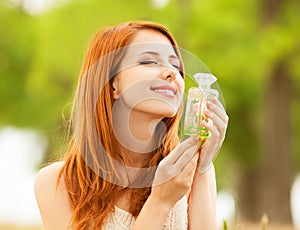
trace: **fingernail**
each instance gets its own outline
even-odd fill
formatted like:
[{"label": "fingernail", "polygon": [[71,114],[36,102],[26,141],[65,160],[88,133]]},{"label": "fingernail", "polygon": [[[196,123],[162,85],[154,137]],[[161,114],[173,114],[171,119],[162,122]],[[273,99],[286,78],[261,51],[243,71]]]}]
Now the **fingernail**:
[{"label": "fingernail", "polygon": [[213,102],[209,100],[208,102],[207,100],[207,107],[210,108],[213,103]]},{"label": "fingernail", "polygon": [[211,116],[211,111],[209,110],[205,110],[204,112],[207,116]]}]

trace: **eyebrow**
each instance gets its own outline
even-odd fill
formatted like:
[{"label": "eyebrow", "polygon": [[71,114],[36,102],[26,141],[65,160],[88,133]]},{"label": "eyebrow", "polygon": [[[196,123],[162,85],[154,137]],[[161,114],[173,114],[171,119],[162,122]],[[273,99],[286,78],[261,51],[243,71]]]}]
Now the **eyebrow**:
[{"label": "eyebrow", "polygon": [[[160,53],[153,51],[146,51],[141,53],[137,56],[140,56],[146,54],[150,54],[154,56],[157,56],[158,58],[159,54]],[[171,54],[170,56],[169,54],[169,58],[179,60],[178,56],[176,55]]]}]

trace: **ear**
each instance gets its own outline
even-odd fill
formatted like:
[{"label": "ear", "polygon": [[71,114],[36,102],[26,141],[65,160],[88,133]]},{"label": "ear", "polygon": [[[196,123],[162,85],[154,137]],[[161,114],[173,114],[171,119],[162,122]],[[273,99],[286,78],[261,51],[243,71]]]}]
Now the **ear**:
[{"label": "ear", "polygon": [[114,79],[112,83],[112,89],[113,97],[114,99],[118,99],[119,98],[118,87],[118,83],[116,79]]}]

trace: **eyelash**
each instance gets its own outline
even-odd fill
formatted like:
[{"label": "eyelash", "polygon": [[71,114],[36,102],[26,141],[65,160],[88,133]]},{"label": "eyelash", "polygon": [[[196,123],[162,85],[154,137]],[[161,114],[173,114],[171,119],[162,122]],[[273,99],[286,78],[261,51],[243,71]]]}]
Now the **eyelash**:
[{"label": "eyelash", "polygon": [[180,70],[180,66],[173,64],[171,65],[178,70]]},{"label": "eyelash", "polygon": [[[144,61],[138,62],[143,65],[154,64],[158,64],[158,62],[150,60],[148,61]],[[178,70],[181,68],[177,65],[173,64],[171,65]]]},{"label": "eyelash", "polygon": [[152,64],[159,64],[155,61],[150,60],[148,61],[144,61],[138,62],[143,65]]}]

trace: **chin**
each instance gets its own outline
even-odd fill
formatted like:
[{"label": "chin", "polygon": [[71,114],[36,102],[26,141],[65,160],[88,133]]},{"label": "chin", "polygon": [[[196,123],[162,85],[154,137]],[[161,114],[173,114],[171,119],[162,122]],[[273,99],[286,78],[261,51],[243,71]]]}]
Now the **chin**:
[{"label": "chin", "polygon": [[154,116],[162,118],[167,117],[174,117],[176,114],[178,110],[177,106],[173,105],[173,104],[160,101],[154,101],[150,100],[152,101],[146,101],[138,105],[135,109],[149,114],[153,114]]},{"label": "chin", "polygon": [[167,111],[166,112],[164,115],[164,117],[166,117],[170,118],[175,116],[177,112],[177,109],[176,112],[173,108],[173,110]]}]

